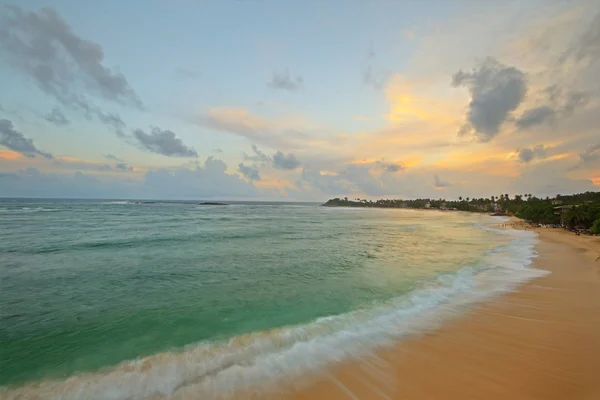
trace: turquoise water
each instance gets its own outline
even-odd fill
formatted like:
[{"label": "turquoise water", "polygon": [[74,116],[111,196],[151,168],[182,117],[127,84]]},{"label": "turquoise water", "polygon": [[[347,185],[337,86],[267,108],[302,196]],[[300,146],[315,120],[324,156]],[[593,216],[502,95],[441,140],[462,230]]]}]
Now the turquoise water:
[{"label": "turquoise water", "polygon": [[[401,332],[409,321],[413,330],[416,319],[462,294],[505,289],[508,273],[480,284],[477,272],[502,268],[524,269],[532,255],[532,239],[527,232],[507,234],[484,226],[493,219],[484,215],[431,211],[327,208],[314,205],[260,204],[235,204],[224,206],[205,206],[193,204],[142,204],[101,201],[0,200],[0,352],[0,384],[15,390],[35,390],[30,383],[50,381],[57,398],[137,398],[158,393],[166,395],[201,383],[210,375],[212,391],[218,391],[217,377],[231,385],[232,365],[248,375],[246,380],[295,372],[345,357],[350,348],[356,351],[391,340],[390,331]],[[70,392],[74,385],[61,387],[60,382],[71,375],[82,381],[77,397]]]}]

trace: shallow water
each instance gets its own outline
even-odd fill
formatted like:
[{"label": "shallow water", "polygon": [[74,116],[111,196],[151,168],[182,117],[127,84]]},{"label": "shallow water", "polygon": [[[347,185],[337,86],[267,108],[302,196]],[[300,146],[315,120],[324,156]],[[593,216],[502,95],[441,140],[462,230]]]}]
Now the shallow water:
[{"label": "shallow water", "polygon": [[[217,394],[279,379],[361,353],[439,323],[444,315],[460,312],[461,308],[537,275],[538,271],[528,269],[535,240],[531,232],[501,231],[486,226],[494,219],[485,215],[432,211],[326,208],[313,205],[239,204],[224,206],[204,206],[193,204],[134,204],[129,202],[0,200],[0,300],[3,308],[0,317],[0,384],[10,388],[9,395],[51,393],[56,398],[141,398],[152,395],[174,395],[186,398],[186,392]],[[34,387],[31,382],[46,382]]]}]

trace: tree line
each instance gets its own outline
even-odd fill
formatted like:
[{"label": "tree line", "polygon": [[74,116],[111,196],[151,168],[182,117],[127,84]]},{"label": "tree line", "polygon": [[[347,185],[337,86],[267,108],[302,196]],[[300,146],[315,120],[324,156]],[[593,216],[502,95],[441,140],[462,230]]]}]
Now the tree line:
[{"label": "tree line", "polygon": [[600,192],[587,192],[573,195],[558,195],[554,197],[539,198],[531,194],[518,194],[511,197],[507,194],[502,194],[485,198],[460,197],[456,200],[423,198],[415,199],[381,199],[377,200],[338,198],[328,200],[323,206],[365,207],[384,208],[401,208],[453,210],[490,213],[497,212],[504,214],[513,215],[534,223],[545,224],[561,224],[571,228],[578,227],[600,234]]}]

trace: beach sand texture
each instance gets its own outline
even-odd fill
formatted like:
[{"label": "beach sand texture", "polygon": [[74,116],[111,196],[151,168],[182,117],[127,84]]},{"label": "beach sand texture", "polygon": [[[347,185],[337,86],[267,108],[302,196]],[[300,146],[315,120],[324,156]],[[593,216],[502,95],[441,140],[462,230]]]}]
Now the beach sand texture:
[{"label": "beach sand texture", "polygon": [[[503,296],[470,311],[465,315],[424,336],[403,341],[394,348],[381,351],[372,357],[344,363],[293,388],[287,388],[268,398],[304,400],[331,399],[513,399],[574,399],[600,400],[600,262],[595,261],[600,255],[600,238],[577,236],[558,229],[537,229],[540,239],[535,266],[553,273],[525,284],[517,291]],[[516,223],[514,227],[523,229],[524,225]]]}]

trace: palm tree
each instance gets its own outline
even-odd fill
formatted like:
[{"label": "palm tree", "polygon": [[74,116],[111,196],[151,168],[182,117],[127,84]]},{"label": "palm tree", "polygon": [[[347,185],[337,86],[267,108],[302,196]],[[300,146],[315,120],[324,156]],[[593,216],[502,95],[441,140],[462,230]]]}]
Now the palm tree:
[{"label": "palm tree", "polygon": [[461,195],[460,197],[459,195],[459,201],[462,201],[463,200]]},{"label": "palm tree", "polygon": [[575,206],[571,209],[566,213],[565,212],[564,220],[567,224],[571,225],[572,224],[577,225],[581,224],[581,222],[585,221],[589,216],[585,210],[580,207],[576,206]]}]

